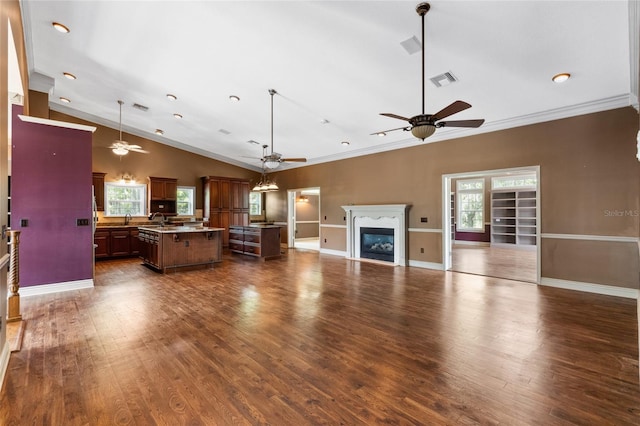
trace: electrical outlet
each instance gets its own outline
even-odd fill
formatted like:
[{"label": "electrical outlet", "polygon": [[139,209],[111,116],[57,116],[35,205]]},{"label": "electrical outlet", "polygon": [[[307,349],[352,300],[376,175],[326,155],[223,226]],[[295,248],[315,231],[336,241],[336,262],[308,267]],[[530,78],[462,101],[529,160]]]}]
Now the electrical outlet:
[{"label": "electrical outlet", "polygon": [[420,253],[424,253],[424,248],[420,248]]},{"label": "electrical outlet", "polygon": [[327,239],[325,237],[324,242],[325,243],[327,243]]},{"label": "electrical outlet", "polygon": [[76,226],[89,226],[90,221],[89,220],[88,218],[79,218],[77,219],[76,220]]},{"label": "electrical outlet", "polygon": [[428,218],[426,217],[421,217],[420,219],[421,223],[428,223]]},{"label": "electrical outlet", "polygon": [[28,227],[28,219],[21,219],[20,222],[20,226],[24,228],[24,227]]}]

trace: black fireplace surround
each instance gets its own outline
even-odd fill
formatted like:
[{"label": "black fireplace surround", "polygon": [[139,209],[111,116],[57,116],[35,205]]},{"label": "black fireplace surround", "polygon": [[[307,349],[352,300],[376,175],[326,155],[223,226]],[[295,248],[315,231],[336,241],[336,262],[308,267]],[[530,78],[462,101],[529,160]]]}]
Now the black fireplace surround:
[{"label": "black fireplace surround", "polygon": [[360,257],[391,262],[394,262],[394,229],[390,228],[380,228],[360,227]]}]

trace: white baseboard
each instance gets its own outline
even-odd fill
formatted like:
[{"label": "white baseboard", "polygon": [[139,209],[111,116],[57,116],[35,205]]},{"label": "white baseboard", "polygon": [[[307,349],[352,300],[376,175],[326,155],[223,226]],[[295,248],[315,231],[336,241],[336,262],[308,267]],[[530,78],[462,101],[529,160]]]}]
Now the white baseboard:
[{"label": "white baseboard", "polygon": [[452,241],[453,245],[462,245],[481,246],[486,246],[486,247],[490,246],[490,242],[475,241],[457,240]]},{"label": "white baseboard", "polygon": [[11,354],[9,342],[5,340],[5,343],[3,347],[0,352],[0,390],[2,390],[4,382],[5,375],[8,368],[9,359]]},{"label": "white baseboard", "polygon": [[427,262],[414,260],[409,260],[409,266],[423,268],[425,269],[444,270],[444,267],[442,263]]},{"label": "white baseboard", "polygon": [[329,249],[322,249],[321,247],[320,252],[322,254],[326,254],[343,257],[346,257],[346,251],[333,250]]},{"label": "white baseboard", "polygon": [[627,298],[634,299],[638,299],[639,292],[638,289],[627,288],[591,283],[570,281],[566,280],[552,278],[542,277],[540,283],[542,285],[572,290],[599,294]]},{"label": "white baseboard", "polygon": [[92,288],[94,287],[94,283],[93,279],[81,280],[41,285],[26,287],[22,287],[18,290],[21,297],[26,297],[60,292]]}]

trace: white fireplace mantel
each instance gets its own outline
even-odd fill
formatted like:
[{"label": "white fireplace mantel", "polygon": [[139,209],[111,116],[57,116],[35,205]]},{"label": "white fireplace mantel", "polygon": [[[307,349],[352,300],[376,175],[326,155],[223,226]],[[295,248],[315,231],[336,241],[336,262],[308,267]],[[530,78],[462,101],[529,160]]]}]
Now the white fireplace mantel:
[{"label": "white fireplace mantel", "polygon": [[394,264],[404,266],[407,264],[407,234],[408,230],[407,221],[407,212],[410,206],[407,204],[390,204],[388,205],[352,205],[342,206],[346,213],[347,231],[347,243],[346,252],[348,258],[356,259],[360,259],[360,245],[359,243],[361,227],[372,227],[389,228],[394,229]]}]

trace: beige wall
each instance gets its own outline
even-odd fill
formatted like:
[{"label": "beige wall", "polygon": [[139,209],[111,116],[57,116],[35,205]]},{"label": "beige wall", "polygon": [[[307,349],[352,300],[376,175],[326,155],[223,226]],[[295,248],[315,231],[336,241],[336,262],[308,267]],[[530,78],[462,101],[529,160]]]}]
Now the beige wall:
[{"label": "beige wall", "polygon": [[[278,172],[274,175],[282,191],[268,195],[267,214],[272,220],[286,220],[286,188],[321,187],[321,220],[322,224],[345,225],[344,212],[340,206],[348,204],[411,204],[408,227],[440,230],[442,226],[442,175],[540,165],[540,231],[544,234],[569,234],[583,236],[626,237],[637,238],[639,234],[639,219],[634,212],[640,211],[640,165],[635,157],[638,114],[632,107],[618,109],[441,142],[421,144],[415,147]],[[638,288],[638,253],[625,242],[607,244],[605,256],[612,255],[627,267],[613,274],[608,266],[599,272],[576,273],[593,254],[603,250],[601,242],[587,239],[582,243],[590,249],[577,252],[570,249],[564,250],[561,260],[553,254],[558,246],[568,247],[556,239],[544,238],[540,248],[543,276],[573,281]],[[441,233],[425,232],[411,232],[409,240],[409,260],[442,263]],[[345,229],[322,228],[321,248],[345,251],[345,238],[337,236]],[[611,215],[615,211],[631,212],[620,216]],[[428,223],[420,223],[420,217],[428,216]]]}]

